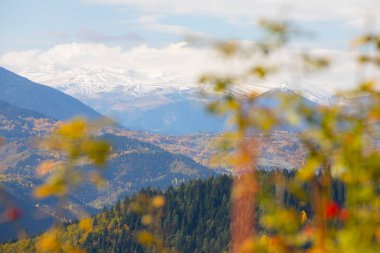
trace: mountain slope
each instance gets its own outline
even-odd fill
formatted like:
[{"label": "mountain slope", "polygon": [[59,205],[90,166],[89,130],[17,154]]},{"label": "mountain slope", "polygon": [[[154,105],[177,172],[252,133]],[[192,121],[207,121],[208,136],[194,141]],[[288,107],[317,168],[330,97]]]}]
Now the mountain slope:
[{"label": "mountain slope", "polygon": [[23,108],[35,111],[37,112],[59,120],[65,120],[78,115],[92,119],[102,117],[99,113],[84,104],[78,100],[72,97],[50,87],[35,83],[10,71],[0,67],[0,99],[17,106]]},{"label": "mountain slope", "polygon": [[25,137],[29,137],[41,133],[45,133],[55,125],[56,121],[52,118],[42,114],[29,110],[18,107],[10,104],[0,99],[0,136],[7,138]]},{"label": "mountain slope", "polygon": [[[76,72],[60,74],[61,84],[54,83],[54,87],[79,99],[104,115],[114,119],[122,125],[133,130],[140,130],[163,134],[178,135],[185,135],[203,132],[222,132],[225,128],[225,118],[209,114],[205,108],[205,99],[199,96],[199,86],[182,83],[177,85],[173,84],[165,84],[141,83],[138,75],[125,71],[110,72],[102,70],[91,72],[85,69],[80,69]],[[52,91],[49,87],[35,84],[30,81],[4,69],[0,68],[0,98],[12,104],[39,112],[60,120],[69,118],[79,113],[90,118],[94,117],[92,108],[92,113],[83,108],[84,104],[76,105],[80,101],[73,102],[71,97],[67,96],[63,99],[58,97],[50,99],[51,96],[37,95],[37,100],[33,95],[42,93],[34,88]],[[282,84],[279,89],[250,84],[234,86],[231,92],[242,95],[255,90],[268,90],[259,96],[262,104],[273,103],[276,94],[289,92],[300,95],[309,104],[320,104],[327,105],[332,102],[329,95],[303,88],[294,89]],[[47,104],[47,107],[38,107],[42,104]],[[41,98],[49,101],[38,101]],[[4,94],[11,92],[11,96]],[[11,85],[21,83],[22,85]],[[67,79],[68,75],[72,77]]]},{"label": "mountain slope", "polygon": [[[200,97],[200,94],[195,89],[181,90],[176,91],[170,88],[165,94],[159,90],[151,91],[137,95],[134,93],[128,93],[121,89],[119,92],[105,92],[98,94],[99,98],[89,97],[82,94],[73,94],[104,114],[113,118],[129,129],[145,131],[162,134],[175,135],[186,135],[204,132],[219,133],[226,129],[226,117],[217,117],[206,110],[207,100]],[[327,98],[319,97],[309,92],[304,94],[286,87],[270,89],[257,97],[257,105],[272,108],[279,105],[280,99],[279,97],[283,94],[298,96],[302,102],[310,106],[315,106],[328,103]],[[246,93],[242,90],[230,91],[236,95],[245,95]],[[288,127],[284,127],[282,130],[293,130]]]},{"label": "mountain slope", "polygon": [[170,89],[165,92],[161,90],[156,90],[151,93],[145,93],[137,95],[132,91],[126,91],[121,89],[120,91],[111,93],[110,92],[98,94],[98,98],[79,95],[78,97],[105,115],[109,116],[127,128],[135,130],[143,130],[156,133],[176,135],[181,135],[202,132],[219,132],[223,130],[224,124],[224,120],[211,114],[206,110],[205,99],[200,99],[198,93],[194,91],[174,91]]},{"label": "mountain slope", "polygon": [[96,208],[101,208],[105,205],[110,205],[127,195],[137,191],[144,187],[149,186],[164,188],[171,185],[175,185],[193,178],[205,178],[216,174],[215,172],[196,162],[192,159],[184,155],[171,153],[159,147],[152,144],[123,136],[119,136],[110,134],[107,134],[100,137],[111,143],[113,150],[112,154],[106,167],[103,174],[108,183],[106,187],[99,192],[92,184],[84,183],[75,191],[74,195],[80,200]]},{"label": "mountain slope", "polygon": [[173,103],[162,105],[148,110],[138,109],[130,113],[126,113],[126,117],[123,117],[121,122],[129,128],[139,130],[145,130],[158,133],[174,135],[182,135],[203,132],[222,132],[224,128],[224,119],[211,114],[206,109],[205,104],[197,100],[188,99],[184,99],[181,101],[174,101]]},{"label": "mountain slope", "polygon": [[[94,208],[101,208],[106,205],[111,205],[121,198],[149,185],[162,188],[194,178],[201,178],[216,174],[213,171],[197,163],[190,158],[185,156],[171,153],[149,143],[122,136],[108,134],[98,137],[109,140],[113,147],[113,153],[106,168],[104,168],[104,176],[108,183],[106,188],[102,191],[98,191],[93,185],[85,180],[68,198],[67,211],[75,211],[77,206],[91,213],[95,212]],[[57,159],[48,152],[42,151],[36,148],[36,139],[49,133],[59,122],[45,115],[18,107],[0,100],[0,136],[6,137],[6,144],[0,147],[0,183],[4,192],[13,201],[13,205],[21,209],[24,218],[20,222],[30,233],[36,233],[45,229],[51,224],[54,213],[52,200],[34,200],[31,195],[34,187],[40,185],[44,180],[35,174],[35,169],[41,161]],[[13,224],[9,223],[0,223],[0,241],[8,240],[16,237],[17,231],[13,229]],[[35,213],[41,213],[44,218],[43,220],[35,219]],[[5,210],[3,205],[0,209],[0,219]],[[83,165],[78,169],[86,170],[89,166]],[[67,218],[73,218],[70,214]]]},{"label": "mountain slope", "polygon": [[[14,239],[20,231],[17,228],[18,226],[26,229],[29,233],[33,234],[41,232],[48,228],[53,223],[53,216],[57,216],[57,210],[53,210],[54,204],[53,199],[39,200],[32,198],[33,187],[42,184],[42,179],[36,176],[35,169],[41,161],[53,158],[46,152],[41,151],[36,148],[35,142],[35,138],[45,135],[53,129],[58,122],[52,118],[39,113],[12,105],[4,101],[0,100],[0,136],[5,138],[5,144],[0,148],[0,218],[3,213],[9,212],[5,209],[11,207],[21,211],[22,214],[16,227],[15,223],[2,219],[0,222],[0,241],[4,241]],[[93,214],[94,210],[84,203],[79,201],[73,196],[68,196],[65,217],[58,215],[62,218],[72,219],[76,217],[74,209],[77,207]]]}]

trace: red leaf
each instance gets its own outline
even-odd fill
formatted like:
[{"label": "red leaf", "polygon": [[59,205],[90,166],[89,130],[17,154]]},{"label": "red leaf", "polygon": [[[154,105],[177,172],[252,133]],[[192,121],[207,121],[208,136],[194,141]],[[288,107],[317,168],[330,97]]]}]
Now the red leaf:
[{"label": "red leaf", "polygon": [[21,216],[21,210],[17,208],[9,208],[8,210],[7,208],[6,214],[6,218],[11,221],[13,221],[19,219]]},{"label": "red leaf", "polygon": [[341,212],[341,207],[335,202],[331,202],[327,204],[326,209],[326,217],[329,219],[335,218],[339,216]]},{"label": "red leaf", "polygon": [[341,221],[346,221],[349,217],[349,212],[347,210],[343,209],[342,208],[339,214],[339,219],[343,220]]}]

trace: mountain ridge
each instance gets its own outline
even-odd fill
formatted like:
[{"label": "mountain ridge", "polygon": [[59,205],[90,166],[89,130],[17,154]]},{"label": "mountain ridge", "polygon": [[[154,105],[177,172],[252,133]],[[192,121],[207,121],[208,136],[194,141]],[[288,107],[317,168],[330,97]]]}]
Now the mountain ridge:
[{"label": "mountain ridge", "polygon": [[[217,133],[226,130],[225,118],[210,114],[206,109],[207,99],[201,96],[200,86],[190,82],[181,82],[177,84],[169,78],[167,83],[148,83],[139,81],[139,74],[132,71],[120,69],[113,70],[103,69],[89,70],[85,68],[80,68],[74,72],[65,74],[60,84],[55,83],[51,86],[66,92],[87,104],[104,115],[111,118],[126,128],[138,131],[147,131],[155,133],[174,135],[185,135],[203,132]],[[285,84],[274,85],[256,84],[238,84],[231,87],[232,94],[247,94],[260,89],[262,97],[269,92],[293,92],[319,105],[329,105],[334,103],[334,99],[329,96],[313,90],[304,88],[295,88]],[[45,79],[40,77],[36,74],[36,79]],[[46,79],[48,83],[53,82]]]},{"label": "mountain ridge", "polygon": [[[164,188],[194,178],[202,178],[217,174],[215,172],[196,162],[191,158],[183,155],[171,153],[155,145],[145,142],[126,137],[113,135],[104,135],[97,138],[105,138],[115,145],[113,152],[108,161],[108,165],[103,170],[103,175],[108,183],[104,191],[97,191],[96,187],[88,180],[84,180],[68,197],[67,211],[86,210],[91,213],[105,206],[113,204],[119,199],[150,185]],[[0,147],[0,179],[1,189],[14,200],[16,208],[21,208],[24,215],[21,221],[24,227],[34,234],[39,232],[49,227],[53,220],[50,216],[55,216],[50,200],[34,200],[31,195],[35,186],[40,185],[44,181],[35,173],[35,169],[43,160],[57,160],[56,156],[46,151],[40,150],[36,147],[36,138],[49,134],[59,122],[52,118],[36,112],[15,106],[0,100],[0,135],[6,137],[4,145]],[[0,241],[12,239],[17,235],[17,231],[13,230],[11,221],[0,226]],[[46,218],[43,221],[32,219],[36,211]],[[91,165],[83,165],[78,167],[79,172],[85,170]],[[0,212],[6,211],[4,206],[0,206]],[[79,204],[79,210],[72,207]],[[73,218],[70,214],[67,218]]]},{"label": "mountain ridge", "polygon": [[26,78],[16,74],[0,66],[0,99],[1,99],[10,104],[27,109],[49,116],[58,120],[66,120],[80,115],[90,119],[100,118],[103,116],[77,99],[65,94],[62,92],[48,86],[47,86],[33,82]]}]

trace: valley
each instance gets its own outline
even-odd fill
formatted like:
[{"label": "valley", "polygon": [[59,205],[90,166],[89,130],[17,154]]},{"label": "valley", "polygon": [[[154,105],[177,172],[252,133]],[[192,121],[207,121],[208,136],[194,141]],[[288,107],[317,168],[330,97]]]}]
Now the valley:
[{"label": "valley", "polygon": [[[103,176],[106,181],[106,187],[100,190],[89,182],[84,182],[71,193],[65,206],[67,214],[60,218],[66,220],[71,220],[77,216],[76,210],[83,210],[90,213],[96,213],[104,207],[113,205],[122,198],[148,186],[157,187],[163,189],[170,186],[175,186],[194,178],[206,178],[218,174],[231,173],[231,169],[222,165],[212,164],[213,157],[218,151],[214,144],[215,140],[224,136],[218,132],[210,133],[194,133],[190,135],[168,135],[139,131],[133,131],[117,125],[102,129],[98,137],[107,140],[111,145],[113,150],[108,162],[103,171]],[[65,101],[76,101],[69,96],[38,84],[33,83],[1,68],[0,75],[0,88],[6,95],[7,101],[0,101],[0,135],[6,139],[5,144],[0,148],[1,168],[1,183],[5,192],[18,203],[28,222],[23,226],[32,234],[43,230],[48,227],[56,213],[51,207],[55,201],[50,200],[42,201],[34,200],[30,194],[33,188],[41,183],[45,179],[38,176],[35,171],[40,163],[46,160],[58,160],[63,158],[37,148],[38,141],[61,124],[62,115],[67,115],[63,118],[72,118],[78,114],[92,119],[95,115],[92,109],[82,104],[78,104],[79,108],[71,107],[75,111],[67,111]],[[278,131],[268,139],[262,135],[257,135],[262,151],[259,160],[259,167],[264,170],[281,169],[297,169],[302,165],[305,154],[298,140],[298,134],[285,131]],[[22,103],[11,104],[24,89],[39,93],[39,89],[63,96],[54,100],[39,100],[34,96],[25,97]],[[34,218],[36,213],[46,221],[39,226],[34,225],[41,220]],[[14,238],[15,231],[0,239],[7,240]],[[89,165],[83,164],[79,170],[86,170]],[[6,229],[10,229],[10,224],[1,226]],[[25,108],[37,103],[39,106],[30,106],[34,110]],[[14,79],[17,85],[11,86]],[[40,108],[50,108],[49,111]],[[224,123],[219,122],[219,127]]]}]

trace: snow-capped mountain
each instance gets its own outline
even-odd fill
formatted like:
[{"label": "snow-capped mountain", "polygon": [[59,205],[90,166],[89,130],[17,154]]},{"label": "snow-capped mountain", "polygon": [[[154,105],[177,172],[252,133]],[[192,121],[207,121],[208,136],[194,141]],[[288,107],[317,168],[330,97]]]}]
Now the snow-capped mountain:
[{"label": "snow-capped mountain", "polygon": [[319,91],[315,89],[309,89],[298,87],[300,88],[293,88],[292,90],[302,96],[318,104],[325,105],[332,105],[334,102],[331,95],[323,93],[322,91]]},{"label": "snow-capped mountain", "polygon": [[[211,132],[222,131],[225,120],[209,115],[205,108],[205,99],[200,94],[199,85],[193,80],[180,80],[175,76],[163,76],[158,74],[114,68],[112,69],[83,67],[67,70],[48,68],[43,71],[28,72],[28,78],[54,87],[82,101],[101,113],[114,119],[130,129],[145,130],[169,134],[187,134],[202,131]],[[253,92],[258,94],[270,91],[283,92],[294,92],[318,104],[327,105],[331,103],[330,97],[315,89],[297,88],[283,84],[253,83],[238,83],[231,88],[230,93],[245,95]]]},{"label": "snow-capped mountain", "polygon": [[89,67],[71,68],[67,70],[61,69],[57,69],[52,66],[44,69],[28,70],[28,72],[20,73],[37,82],[46,84],[53,87],[61,90],[71,95],[81,97],[95,97],[99,94],[108,93],[123,93],[130,97],[140,97],[151,93],[160,94],[165,94],[189,89],[197,86],[194,80],[181,80],[174,74],[171,76],[166,74],[165,77],[160,73],[132,70],[117,68],[99,68]]},{"label": "snow-capped mountain", "polygon": [[[171,75],[151,72],[123,69],[125,68],[99,68],[89,67],[72,68],[65,70],[61,68],[57,69],[52,66],[41,69],[37,69],[33,71],[29,69],[28,72],[19,74],[25,75],[31,80],[51,86],[78,98],[98,97],[99,95],[116,93],[125,95],[128,97],[143,97],[149,95],[161,95],[187,91],[193,91],[200,87],[194,79],[189,77],[185,79],[181,79],[175,74]],[[233,93],[244,94],[251,92],[256,92],[261,93],[269,90],[273,88],[286,89],[292,90],[297,93],[311,100],[321,104],[329,104],[330,96],[315,88],[294,87],[284,84],[259,83],[252,81],[249,83],[239,83],[233,87]]]}]

